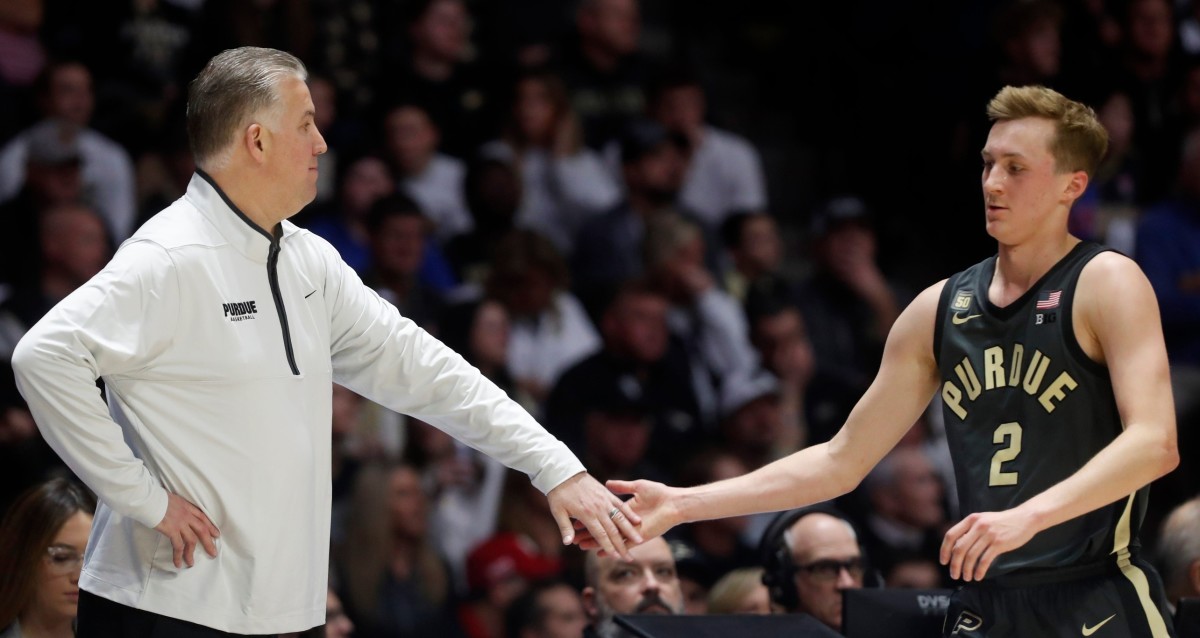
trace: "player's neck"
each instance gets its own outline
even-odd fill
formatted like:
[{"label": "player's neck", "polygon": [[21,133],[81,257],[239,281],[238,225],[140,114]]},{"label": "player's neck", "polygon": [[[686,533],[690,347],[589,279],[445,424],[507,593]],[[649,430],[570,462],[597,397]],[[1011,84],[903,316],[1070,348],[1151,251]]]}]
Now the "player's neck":
[{"label": "player's neck", "polygon": [[1000,306],[1004,306],[1020,297],[1081,241],[1065,232],[1014,245],[1000,245],[995,271],[989,292],[992,302]]}]

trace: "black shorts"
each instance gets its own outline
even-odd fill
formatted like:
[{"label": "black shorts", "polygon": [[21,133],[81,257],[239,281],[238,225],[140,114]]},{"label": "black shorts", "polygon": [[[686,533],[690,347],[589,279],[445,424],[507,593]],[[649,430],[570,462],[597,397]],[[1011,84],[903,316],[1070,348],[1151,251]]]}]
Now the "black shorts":
[{"label": "black shorts", "polygon": [[222,638],[242,635],[224,632],[192,623],[129,607],[92,594],[80,589],[78,606],[76,638]]},{"label": "black shorts", "polygon": [[943,638],[1025,638],[1048,637],[1141,638],[1175,638],[1160,578],[1149,565],[1134,556],[1124,560],[1053,570],[1031,574],[1018,574],[966,585],[952,595],[943,630]]}]

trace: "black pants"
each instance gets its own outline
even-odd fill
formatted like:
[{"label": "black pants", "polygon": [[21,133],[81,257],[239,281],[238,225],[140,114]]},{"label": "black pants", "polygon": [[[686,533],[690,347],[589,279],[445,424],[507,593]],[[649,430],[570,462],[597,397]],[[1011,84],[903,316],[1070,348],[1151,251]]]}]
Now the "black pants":
[{"label": "black pants", "polygon": [[1087,575],[1072,576],[1070,567],[1034,576],[1001,577],[995,582],[970,583],[952,595],[943,631],[944,638],[1028,638],[1071,636],[1094,636],[1098,638],[1169,638],[1175,636],[1158,574],[1148,565],[1134,556],[1124,567],[1113,564],[1082,569]]},{"label": "black pants", "polygon": [[240,636],[244,635],[224,632],[192,623],[129,607],[81,590],[78,605],[78,619],[77,638],[215,638]]}]

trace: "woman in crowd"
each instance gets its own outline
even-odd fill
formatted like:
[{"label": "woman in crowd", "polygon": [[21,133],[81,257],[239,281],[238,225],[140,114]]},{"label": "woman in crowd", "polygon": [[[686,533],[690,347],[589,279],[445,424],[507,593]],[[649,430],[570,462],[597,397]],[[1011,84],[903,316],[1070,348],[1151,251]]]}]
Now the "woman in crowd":
[{"label": "woman in crowd", "polygon": [[16,501],[0,526],[0,625],[2,638],[29,638],[33,637],[64,638],[74,636],[74,624],[78,604],[80,571],[95,509],[95,499],[83,488],[67,479],[58,478],[31,488]]}]

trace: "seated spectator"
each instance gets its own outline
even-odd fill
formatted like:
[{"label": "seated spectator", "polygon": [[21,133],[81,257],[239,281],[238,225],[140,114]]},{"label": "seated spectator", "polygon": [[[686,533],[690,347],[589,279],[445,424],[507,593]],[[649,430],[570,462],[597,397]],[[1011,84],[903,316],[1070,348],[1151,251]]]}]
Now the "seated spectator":
[{"label": "seated spectator", "polygon": [[489,296],[498,300],[504,305],[513,322],[508,355],[509,368],[519,387],[540,402],[544,401],[560,374],[600,346],[599,336],[578,300],[568,290],[568,276],[565,262],[547,239],[530,231],[515,231],[499,241],[494,254],[494,261],[486,288]]},{"label": "seated spectator", "polygon": [[371,269],[364,279],[381,297],[396,306],[400,313],[431,333],[438,334],[437,319],[441,312],[442,300],[439,294],[421,279],[421,267],[425,260],[425,248],[428,244],[430,224],[418,207],[409,197],[396,193],[375,201],[367,220],[371,252]]},{"label": "seated spectator", "polygon": [[542,232],[565,255],[571,255],[576,235],[585,219],[610,210],[620,202],[621,191],[597,153],[584,146],[578,120],[571,110],[565,88],[559,78],[547,72],[529,72],[517,79],[510,119],[502,139],[487,144],[480,150],[483,156],[509,162],[520,172],[523,185],[523,195],[516,219],[518,226]]},{"label": "seated spectator", "polygon": [[60,477],[26,491],[9,510],[0,526],[0,635],[7,637],[27,637],[70,638],[74,636],[74,622],[77,612],[80,573],[95,509],[95,497],[77,484]]},{"label": "seated spectator", "polygon": [[626,127],[620,139],[621,174],[626,194],[625,201],[603,215],[586,220],[576,239],[572,265],[576,288],[592,314],[597,316],[600,304],[620,283],[641,275],[643,271],[642,246],[648,220],[677,212],[675,204],[686,168],[685,143],[652,120],[637,120]]},{"label": "seated spectator", "polygon": [[335,200],[313,206],[305,214],[311,218],[304,226],[335,246],[344,261],[362,276],[368,271],[370,264],[370,232],[368,226],[368,217],[372,207],[377,201],[395,192],[396,184],[389,166],[381,157],[367,154],[350,161],[345,167],[341,177],[339,191]]},{"label": "seated spectator", "polygon": [[[698,522],[682,527],[671,534],[671,542],[682,581],[691,581],[691,588],[698,590],[701,604],[705,606],[710,590],[721,577],[736,569],[755,566],[758,562],[755,549],[744,541],[743,536],[751,517],[729,517]],[[725,448],[705,450],[690,458],[678,474],[681,486],[696,486],[747,474],[748,468]],[[686,595],[690,587],[685,587]]]},{"label": "seated spectator", "polygon": [[780,386],[778,380],[766,370],[747,370],[730,374],[722,382],[720,397],[720,431],[723,448],[738,459],[751,472],[797,449],[791,444],[798,438],[786,432],[780,400]]},{"label": "seated spectator", "polygon": [[423,484],[430,500],[430,534],[439,552],[446,560],[453,573],[456,590],[463,594],[468,593],[468,553],[494,534],[506,475],[505,466],[485,455],[474,450],[433,426],[415,419],[409,419],[405,457],[422,471]]},{"label": "seated spectator", "polygon": [[838,382],[857,388],[855,399],[866,389],[878,369],[885,339],[899,312],[897,297],[876,263],[876,238],[865,203],[854,197],[838,197],[826,202],[816,213],[811,228],[814,244],[814,274],[800,289],[799,300],[814,345],[818,372],[827,374]]},{"label": "seated spectator", "polygon": [[1179,599],[1187,597],[1194,598],[1200,597],[1200,497],[1194,497],[1175,508],[1166,519],[1161,528],[1157,550],[1159,563],[1163,568],[1162,574],[1168,601],[1173,605],[1178,605]]},{"label": "seated spectator", "polygon": [[605,145],[616,138],[626,123],[644,113],[646,101],[644,88],[654,74],[652,61],[638,51],[642,23],[638,0],[585,0],[578,4],[575,14],[576,37],[571,39],[556,61],[556,66],[570,91],[572,103],[581,120],[587,145],[596,150],[604,149]]},{"label": "seated spectator", "polygon": [[751,372],[760,365],[748,339],[748,331],[743,311],[733,299],[716,287],[714,279],[704,263],[704,243],[699,226],[674,215],[655,217],[648,225],[643,251],[647,280],[672,303],[667,319],[672,333],[685,343],[692,369],[691,378],[704,424],[715,426],[719,419],[718,391],[726,378],[733,374]]},{"label": "seated spectator", "polygon": [[660,468],[668,471],[687,458],[688,451],[696,448],[704,436],[692,385],[678,382],[691,374],[688,359],[681,342],[670,337],[667,325],[668,304],[663,296],[639,280],[623,285],[604,312],[600,322],[603,348],[564,372],[554,387],[546,403],[546,424],[548,429],[574,449],[583,449],[584,413],[588,406],[602,405],[603,400],[594,395],[613,387],[637,388],[650,411],[653,423],[648,459]]},{"label": "seated spectator", "polygon": [[598,386],[591,394],[582,409],[583,427],[583,448],[578,453],[591,474],[601,481],[613,479],[624,480],[659,477],[665,479],[666,475],[646,459],[653,426],[653,407],[640,384],[635,378],[626,376],[619,378],[608,377],[591,380]]},{"label": "seated spectator", "polygon": [[54,122],[44,122],[34,127],[24,134],[26,146],[24,180],[18,193],[12,198],[0,204],[0,219],[6,220],[7,231],[0,236],[0,283],[14,284],[26,283],[30,274],[29,264],[37,261],[40,244],[38,239],[41,213],[51,208],[66,205],[85,205],[84,190],[81,174],[81,152],[76,138],[63,139],[59,134],[59,125]]},{"label": "seated spectator", "polygon": [[716,231],[730,214],[739,210],[765,210],[767,206],[766,183],[758,152],[745,138],[706,123],[707,103],[699,78],[687,71],[677,71],[659,78],[650,91],[648,112],[670,131],[686,138],[690,149],[689,167],[680,193],[680,206],[694,213],[709,231]]},{"label": "seated spectator", "polygon": [[590,623],[583,636],[600,638],[627,637],[627,633],[613,622],[613,617],[618,614],[683,614],[684,606],[675,563],[668,543],[661,538],[655,538],[628,550],[634,559],[631,563],[614,556],[599,556],[597,552],[588,552],[585,567],[585,586],[582,592],[584,608]]},{"label": "seated spectator", "polygon": [[920,446],[908,445],[895,447],[871,471],[863,482],[863,491],[870,505],[860,528],[863,532],[862,542],[873,563],[881,572],[885,580],[890,580],[893,569],[904,559],[922,558],[937,566],[943,536],[947,525],[942,484],[934,466]]},{"label": "seated spectator", "polygon": [[520,177],[511,163],[491,159],[479,159],[468,165],[464,186],[466,201],[473,220],[472,231],[457,236],[448,242],[445,249],[447,257],[463,287],[455,295],[479,294],[487,279],[497,238],[505,236],[515,228],[515,219],[523,197]]},{"label": "seated spectator", "polygon": [[345,542],[336,550],[341,594],[349,616],[365,635],[392,637],[419,635],[439,635],[453,628],[450,573],[429,536],[429,505],[418,471],[409,464],[370,465],[360,471],[348,516]]},{"label": "seated spectator", "polygon": [[943,573],[945,569],[936,558],[931,560],[927,555],[910,553],[900,553],[893,556],[890,567],[883,575],[883,585],[889,588],[914,589],[933,589],[945,587],[948,580]]},{"label": "seated spectator", "polygon": [[708,614],[772,614],[769,591],[762,581],[764,571],[762,567],[748,567],[734,570],[722,577],[710,590],[708,600]]},{"label": "seated spectator", "polygon": [[495,134],[496,113],[499,106],[493,96],[494,92],[485,69],[469,60],[472,54],[471,33],[473,4],[460,0],[421,0],[400,5],[407,14],[406,33],[407,38],[391,38],[385,42],[394,43],[403,42],[404,46],[389,45],[384,48],[385,70],[380,75],[379,101],[385,104],[394,104],[402,101],[420,106],[432,119],[443,138],[442,146],[446,153],[462,159]]},{"label": "seated spectator", "polygon": [[413,104],[402,104],[389,110],[384,119],[385,142],[389,160],[399,180],[399,188],[416,202],[434,225],[434,235],[443,245],[453,237],[471,231],[473,223],[463,198],[465,167],[460,160],[439,153],[440,132],[431,119],[428,110]]},{"label": "seated spectator", "polygon": [[123,147],[88,126],[92,116],[94,101],[91,73],[85,65],[76,61],[62,61],[48,66],[39,82],[39,94],[45,119],[33,128],[19,134],[0,150],[0,202],[16,196],[25,180],[25,169],[31,150],[31,141],[40,127],[54,126],[62,143],[77,144],[79,151],[82,183],[90,201],[105,220],[107,229],[117,243],[130,236],[137,215],[133,163]]},{"label": "seated spectator", "polygon": [[580,638],[587,624],[579,592],[565,582],[553,580],[536,583],[509,605],[505,620],[506,634],[509,638]]},{"label": "seated spectator", "polygon": [[511,604],[529,589],[531,583],[561,575],[561,564],[556,558],[539,555],[531,540],[511,533],[501,533],[485,541],[470,552],[466,562],[470,598],[458,608],[458,621],[468,638],[505,638],[505,617]]},{"label": "seated spectator", "polygon": [[738,301],[745,302],[750,286],[762,278],[778,278],[783,258],[783,248],[776,222],[769,214],[761,212],[734,212],[725,218],[719,228],[719,234],[731,266],[724,276],[724,289]]},{"label": "seated spectator", "polygon": [[780,513],[764,533],[759,549],[765,571],[764,582],[770,590],[772,603],[789,613],[807,613],[836,631],[840,631],[842,623],[842,590],[862,588],[866,569],[865,559],[852,524],[835,510],[824,504]]},{"label": "seated spectator", "polygon": [[7,362],[10,358],[18,340],[52,307],[99,272],[109,259],[110,249],[103,222],[95,212],[81,204],[62,204],[50,208],[40,216],[39,232],[34,238],[40,246],[40,257],[30,275],[35,279],[15,287],[10,297],[0,304],[0,360]]}]

